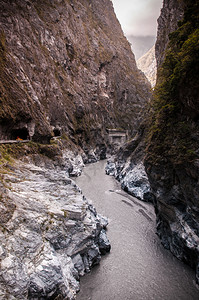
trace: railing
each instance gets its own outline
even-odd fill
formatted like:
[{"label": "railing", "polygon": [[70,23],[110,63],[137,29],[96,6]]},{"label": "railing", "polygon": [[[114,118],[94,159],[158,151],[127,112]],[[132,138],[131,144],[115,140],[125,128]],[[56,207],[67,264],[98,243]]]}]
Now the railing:
[{"label": "railing", "polygon": [[0,144],[6,144],[21,143],[26,143],[31,141],[29,140],[0,140]]}]

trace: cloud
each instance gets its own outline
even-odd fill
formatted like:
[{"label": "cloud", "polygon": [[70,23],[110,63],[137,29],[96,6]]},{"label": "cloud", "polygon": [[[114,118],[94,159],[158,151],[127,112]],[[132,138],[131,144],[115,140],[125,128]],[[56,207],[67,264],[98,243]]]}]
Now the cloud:
[{"label": "cloud", "polygon": [[157,27],[157,19],[160,14],[160,9],[162,5],[162,0],[112,0],[116,14],[120,22],[124,32],[128,35],[132,34],[133,35],[156,35]]}]

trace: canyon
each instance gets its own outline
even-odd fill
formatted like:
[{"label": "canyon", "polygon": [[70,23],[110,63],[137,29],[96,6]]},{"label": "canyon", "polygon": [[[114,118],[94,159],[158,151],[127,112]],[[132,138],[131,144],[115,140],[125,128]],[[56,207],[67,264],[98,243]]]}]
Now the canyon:
[{"label": "canyon", "polygon": [[198,149],[199,145],[198,132],[198,97],[197,93],[198,69],[198,32],[197,28],[198,20],[198,3],[179,1],[165,1],[158,22],[158,33],[155,48],[155,52],[157,63],[157,83],[148,109],[143,116],[143,122],[140,126],[135,137],[122,147],[116,155],[108,161],[106,172],[121,182],[121,187],[130,194],[143,201],[153,202],[155,208],[158,234],[164,247],[172,252],[175,256],[195,269],[196,273],[196,280],[198,284],[198,248],[199,243],[198,210]]},{"label": "canyon", "polygon": [[1,299],[74,299],[79,289],[79,277],[90,271],[91,267],[99,263],[102,255],[110,251],[110,244],[106,234],[107,218],[99,215],[71,178],[80,175],[85,163],[91,163],[106,157],[106,153],[112,152],[114,147],[110,141],[109,130],[125,130],[130,137],[135,133],[141,121],[143,108],[150,98],[150,85],[144,75],[137,68],[130,45],[124,35],[115,15],[111,1],[107,0],[78,1],[66,0],[25,1],[21,0],[11,1],[1,0],[0,5],[0,80],[1,84],[0,103],[0,136],[2,144],[0,146],[0,202],[1,206],[0,227],[1,250],[0,291]]},{"label": "canyon", "polygon": [[[199,283],[199,209],[198,205],[199,187],[198,183],[199,165],[198,149],[199,144],[198,117],[198,42],[199,6],[197,1],[184,1],[164,0],[158,23],[158,30],[155,52],[157,63],[157,81],[153,94],[149,81],[137,67],[130,45],[123,33],[110,0],[34,0],[0,0],[0,137],[1,141],[0,148],[0,257],[1,261],[0,280],[0,299],[75,299],[80,287],[79,278],[90,271],[92,267],[99,264],[102,256],[112,249],[107,235],[108,218],[97,213],[90,199],[84,196],[73,177],[81,176],[84,166],[109,157],[105,171],[119,181],[122,189],[134,197],[132,201],[154,216],[148,205],[155,205],[156,229],[163,246],[181,260],[196,270],[196,282]],[[124,199],[130,207],[132,203]]]}]

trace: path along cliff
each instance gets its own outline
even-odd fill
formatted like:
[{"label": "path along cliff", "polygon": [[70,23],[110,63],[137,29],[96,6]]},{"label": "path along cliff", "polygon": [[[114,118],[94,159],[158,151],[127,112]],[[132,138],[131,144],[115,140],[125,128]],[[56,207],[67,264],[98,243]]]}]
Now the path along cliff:
[{"label": "path along cliff", "polygon": [[145,108],[150,96],[150,86],[144,75],[137,69],[134,57],[114,13],[111,1],[107,0],[53,0],[37,1],[25,0],[7,1],[1,0],[0,5],[0,89],[0,135],[2,140],[29,139],[34,142],[12,146],[1,145],[1,192],[0,203],[2,208],[1,221],[1,272],[0,283],[2,299],[28,299],[66,297],[73,299],[78,288],[78,277],[91,269],[92,265],[98,262],[101,254],[111,249],[104,230],[107,225],[107,220],[97,215],[95,210],[82,194],[80,190],[67,175],[80,175],[79,165],[105,157],[107,150],[111,147],[106,135],[108,129],[128,130],[130,141],[120,150],[116,164],[116,174],[126,190],[138,198],[154,202],[157,219],[157,231],[164,246],[180,259],[188,263],[196,269],[196,277],[198,282],[199,270],[198,251],[199,239],[198,176],[199,172],[198,155],[199,142],[198,119],[198,44],[199,6],[198,1],[184,1],[164,0],[163,7],[159,21],[156,55],[158,69],[155,93],[148,110]]},{"label": "path along cliff", "polygon": [[26,143],[0,144],[0,203],[1,207],[0,222],[0,237],[1,241],[0,256],[1,261],[0,286],[0,299],[62,299],[74,299],[79,287],[79,277],[90,270],[93,265],[99,262],[101,255],[110,250],[110,245],[105,232],[107,224],[106,218],[100,217],[69,176],[80,175],[83,164],[105,157],[107,151],[112,149],[106,134],[109,129],[128,130],[129,136],[133,136],[142,118],[142,112],[150,96],[150,86],[144,75],[137,69],[134,56],[117,20],[110,0],[44,0],[12,0],[8,1],[0,0],[0,139],[4,141],[30,140]]},{"label": "path along cliff", "polygon": [[1,139],[14,139],[18,136],[23,139],[30,138],[38,142],[49,142],[50,138],[64,134],[75,143],[86,149],[92,146],[102,149],[107,146],[106,133],[106,128],[121,128],[129,131],[130,135],[134,134],[141,119],[143,107],[149,99],[150,93],[150,86],[143,74],[137,69],[135,60],[128,41],[124,36],[120,24],[116,18],[111,0],[81,0],[77,1],[69,0],[65,1],[61,0],[29,1],[18,0],[14,1],[6,1],[0,0],[0,16],[0,51],[1,55],[0,64],[1,93],[0,126],[0,133]]}]

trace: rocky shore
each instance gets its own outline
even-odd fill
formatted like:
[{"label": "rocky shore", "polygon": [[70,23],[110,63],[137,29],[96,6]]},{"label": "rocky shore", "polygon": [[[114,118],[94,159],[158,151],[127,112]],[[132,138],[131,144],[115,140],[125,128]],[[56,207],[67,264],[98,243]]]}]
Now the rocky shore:
[{"label": "rocky shore", "polygon": [[109,175],[114,176],[121,184],[121,188],[128,193],[133,196],[140,200],[145,201],[151,201],[152,199],[150,195],[150,186],[148,180],[143,163],[141,161],[140,163],[136,165],[132,165],[131,162],[118,162],[116,158],[113,158],[108,160],[105,170],[106,174]]},{"label": "rocky shore", "polygon": [[105,231],[108,221],[105,217],[98,215],[94,207],[82,194],[81,190],[68,175],[71,168],[73,175],[79,175],[83,166],[83,160],[81,156],[73,157],[69,151],[64,157],[69,169],[56,166],[50,158],[36,154],[21,160],[17,160],[5,163],[0,182],[1,198],[0,257],[1,261],[0,282],[0,299],[75,299],[75,295],[79,288],[79,277],[90,271],[91,267],[100,262],[101,255],[110,251],[110,245]]},{"label": "rocky shore", "polygon": [[143,163],[145,143],[144,142],[144,130],[141,126],[136,136],[130,141],[120,148],[116,155],[109,159],[106,166],[105,170],[106,174],[113,176],[121,183],[121,188],[131,195],[135,197],[140,200],[148,202],[153,202],[154,197],[152,193],[151,193],[149,181]]}]

